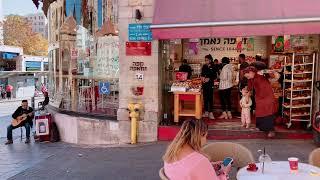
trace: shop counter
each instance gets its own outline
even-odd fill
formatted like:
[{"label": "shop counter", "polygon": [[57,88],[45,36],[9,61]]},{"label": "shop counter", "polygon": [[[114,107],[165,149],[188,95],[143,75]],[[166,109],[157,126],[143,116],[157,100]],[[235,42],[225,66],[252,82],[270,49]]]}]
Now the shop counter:
[{"label": "shop counter", "polygon": [[[179,122],[179,117],[182,116],[187,116],[194,117],[197,119],[201,119],[202,113],[202,93],[200,92],[173,92],[174,96],[174,122],[177,123]],[[185,103],[186,101],[190,102],[194,102],[194,106],[193,109],[185,109],[183,105],[184,101]]]}]

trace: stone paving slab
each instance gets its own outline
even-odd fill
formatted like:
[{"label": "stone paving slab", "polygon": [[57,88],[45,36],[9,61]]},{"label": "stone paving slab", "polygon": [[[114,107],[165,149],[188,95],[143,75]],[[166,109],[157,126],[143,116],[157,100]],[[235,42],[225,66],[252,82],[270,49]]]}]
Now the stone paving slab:
[{"label": "stone paving slab", "polygon": [[[0,139],[6,139],[7,127],[9,125],[10,125],[12,118],[9,114],[8,116],[6,116],[0,117]],[[19,139],[20,137],[21,132],[20,128],[16,128],[18,129],[13,130],[13,135],[14,139]],[[23,127],[22,129],[23,133],[23,137],[25,138],[25,128]]]},{"label": "stone paving slab", "polygon": [[38,143],[36,144],[33,143],[29,144],[24,144],[24,142],[16,141],[11,145],[8,146],[4,145],[5,139],[0,139],[0,179],[7,179],[29,168],[34,166],[47,158],[52,156],[68,147],[69,145],[61,143],[49,144]]},{"label": "stone paving slab", "polygon": [[[122,180],[139,180],[144,179],[153,180],[159,180],[158,171],[163,165],[161,158],[169,142],[158,142],[153,144],[133,146],[128,145],[124,147],[74,146],[68,145],[61,143],[56,145],[46,144],[34,145],[33,147],[39,151],[42,147],[51,153],[43,153],[42,157],[48,156],[45,158],[40,158],[43,160],[32,165],[27,169],[20,173],[8,179],[11,180],[22,180],[26,179],[31,180],[49,179],[76,180],[94,180],[99,179]],[[242,144],[250,149],[256,158],[258,157],[257,150],[265,147],[267,152],[271,155],[272,160],[281,160],[285,161],[290,156],[294,156],[299,157],[302,162],[307,162],[309,153],[316,147],[312,141],[294,140],[241,140],[237,141],[231,141]],[[58,151],[53,150],[60,146],[65,146]],[[235,171],[231,175],[235,180]],[[46,146],[57,146],[54,149]],[[19,158],[22,158],[20,154]]]}]

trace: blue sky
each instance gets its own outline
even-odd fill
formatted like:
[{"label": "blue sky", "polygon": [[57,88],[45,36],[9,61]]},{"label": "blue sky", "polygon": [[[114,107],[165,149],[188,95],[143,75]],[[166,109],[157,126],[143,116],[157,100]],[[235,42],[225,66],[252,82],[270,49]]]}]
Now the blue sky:
[{"label": "blue sky", "polygon": [[32,1],[33,0],[2,0],[3,11],[3,15],[5,16],[11,14],[25,15],[28,14],[39,12],[41,11],[41,9],[40,7],[38,11],[35,6]]}]

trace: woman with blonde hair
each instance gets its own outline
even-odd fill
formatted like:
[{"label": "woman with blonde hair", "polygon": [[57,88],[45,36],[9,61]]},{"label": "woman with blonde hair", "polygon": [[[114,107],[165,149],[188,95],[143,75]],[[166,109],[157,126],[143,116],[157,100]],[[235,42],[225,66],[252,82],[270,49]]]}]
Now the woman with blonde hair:
[{"label": "woman with blonde hair", "polygon": [[164,163],[164,171],[167,177],[171,180],[227,180],[227,174],[230,170],[230,167],[225,168],[221,168],[218,172],[218,176],[213,166],[205,155],[203,155],[201,150],[202,146],[206,144],[206,140],[208,132],[208,125],[204,121],[200,120],[186,120],[183,124],[180,130],[171,144],[169,145],[165,154],[163,157]]}]

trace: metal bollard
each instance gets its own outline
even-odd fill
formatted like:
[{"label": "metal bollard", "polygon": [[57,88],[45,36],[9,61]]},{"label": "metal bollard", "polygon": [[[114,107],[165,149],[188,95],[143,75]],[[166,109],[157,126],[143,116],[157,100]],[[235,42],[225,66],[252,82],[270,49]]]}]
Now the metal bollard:
[{"label": "metal bollard", "polygon": [[136,144],[137,142],[137,124],[140,117],[140,112],[142,108],[142,105],[140,104],[133,103],[129,103],[128,108],[129,112],[129,116],[131,119],[131,144]]}]

